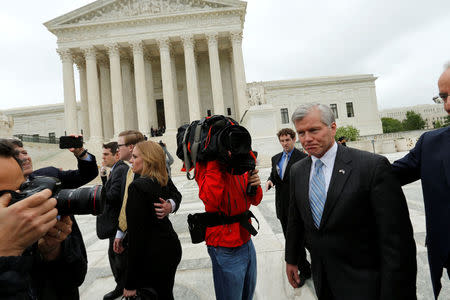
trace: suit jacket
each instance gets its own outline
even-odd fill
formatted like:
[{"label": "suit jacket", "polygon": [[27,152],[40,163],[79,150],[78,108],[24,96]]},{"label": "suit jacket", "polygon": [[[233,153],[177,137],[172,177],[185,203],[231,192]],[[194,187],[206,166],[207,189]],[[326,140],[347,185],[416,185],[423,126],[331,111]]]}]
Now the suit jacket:
[{"label": "suit jacket", "polygon": [[285,174],[282,179],[281,179],[277,170],[277,166],[282,156],[286,152],[281,152],[272,157],[272,167],[270,175],[268,179],[274,184],[276,189],[275,196],[276,214],[278,219],[284,221],[282,222],[287,222],[288,217],[289,205],[290,194],[289,183],[289,173],[292,165],[296,162],[303,158],[307,157],[307,155],[294,147],[293,151],[286,167]]},{"label": "suit jacket", "polygon": [[[61,243],[62,251],[61,255],[58,260],[50,262],[43,262],[40,257],[34,261],[41,261],[35,264],[31,275],[34,287],[37,287],[38,299],[65,299],[79,299],[78,287],[83,283],[87,270],[87,256],[85,247],[81,233],[74,216],[71,217],[73,223],[71,234]],[[30,174],[29,179],[31,180],[37,176],[46,176],[58,178],[61,182],[61,188],[66,189],[77,188],[93,180],[98,174],[98,168],[96,162],[95,156],[91,155],[91,161],[82,160],[78,159],[78,169],[63,171],[54,167],[48,167],[39,169]],[[33,247],[37,247],[36,243],[32,248],[28,248],[29,253],[34,253],[33,256],[39,256],[38,252]]]},{"label": "suit jacket", "polygon": [[[126,176],[129,166],[122,161],[118,161],[111,172],[108,180],[104,184],[105,197],[104,202],[104,209],[102,214],[98,216],[96,222],[97,236],[101,239],[111,238],[115,236],[118,225],[118,220],[122,204],[121,190],[122,190],[123,177]],[[102,181],[104,180],[102,176]]]},{"label": "suit jacket", "polygon": [[441,288],[440,280],[442,275],[443,267],[447,260],[450,252],[450,127],[447,127],[424,133],[419,139],[414,148],[403,158],[393,163],[393,169],[397,177],[400,181],[402,185],[421,179],[425,206],[426,220],[426,243],[428,250],[428,257],[435,297],[437,297]]},{"label": "suit jacket", "polygon": [[[157,277],[166,277],[168,272],[174,277],[176,268],[181,259],[181,245],[177,235],[174,230],[168,216],[162,219],[158,219],[155,212],[154,203],[159,203],[159,196],[166,199],[172,192],[167,190],[168,186],[162,187],[156,180],[144,177],[139,177],[132,182],[128,189],[128,197],[126,210],[129,240],[128,249],[128,266],[126,272],[125,288],[132,289],[147,287],[152,287]],[[157,295],[162,299],[169,299],[168,295]],[[175,279],[171,278],[172,283]],[[154,287],[158,290],[159,287]]]},{"label": "suit jacket", "polygon": [[[174,213],[178,210],[181,203],[182,197],[181,193],[178,190],[169,176],[168,182],[166,188],[167,193],[165,194],[167,198],[162,198],[166,200],[171,199],[175,202],[176,206],[174,212]],[[128,169],[124,174],[122,178],[121,199],[123,200],[124,195],[125,191],[125,188],[129,188],[126,185],[126,180]],[[138,174],[134,174],[134,180],[135,180],[141,176]],[[117,228],[118,230],[118,225]]]},{"label": "suit jacket", "polygon": [[310,157],[302,160],[293,165],[291,171],[291,203],[286,244],[286,263],[296,264],[299,249],[306,243],[311,255],[312,273],[316,291],[320,299],[328,299],[322,296],[324,290],[330,290],[335,299],[384,299],[416,299],[416,251],[413,232],[405,197],[387,159],[378,155],[345,147],[339,144],[319,230],[315,227],[312,216],[309,195],[309,180],[312,161]]}]

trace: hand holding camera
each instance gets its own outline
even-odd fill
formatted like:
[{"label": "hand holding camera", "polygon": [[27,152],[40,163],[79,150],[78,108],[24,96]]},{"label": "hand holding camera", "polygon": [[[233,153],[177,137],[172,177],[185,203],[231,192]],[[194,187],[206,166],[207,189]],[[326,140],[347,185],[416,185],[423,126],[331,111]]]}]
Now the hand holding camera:
[{"label": "hand holding camera", "polygon": [[60,256],[61,250],[61,244],[67,237],[72,231],[72,221],[70,216],[62,216],[56,223],[38,242],[38,247],[39,251],[44,259],[48,261],[55,260]]},{"label": "hand holding camera", "polygon": [[26,198],[12,205],[8,206],[12,196],[8,193],[4,193],[0,198],[0,241],[0,256],[20,256],[26,248],[38,240],[50,230],[56,223],[57,209],[55,208],[56,202],[55,198],[50,198],[52,193],[49,189],[45,189]]}]

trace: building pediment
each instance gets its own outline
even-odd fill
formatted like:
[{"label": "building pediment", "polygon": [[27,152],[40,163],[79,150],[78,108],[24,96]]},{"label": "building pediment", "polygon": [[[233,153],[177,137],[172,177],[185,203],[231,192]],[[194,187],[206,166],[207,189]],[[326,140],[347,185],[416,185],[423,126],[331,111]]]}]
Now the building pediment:
[{"label": "building pediment", "polygon": [[44,25],[50,30],[63,27],[74,27],[92,24],[101,24],[120,21],[138,19],[190,14],[195,13],[221,11],[233,9],[246,9],[246,2],[234,0],[211,1],[201,0],[100,0],[47,22]]}]

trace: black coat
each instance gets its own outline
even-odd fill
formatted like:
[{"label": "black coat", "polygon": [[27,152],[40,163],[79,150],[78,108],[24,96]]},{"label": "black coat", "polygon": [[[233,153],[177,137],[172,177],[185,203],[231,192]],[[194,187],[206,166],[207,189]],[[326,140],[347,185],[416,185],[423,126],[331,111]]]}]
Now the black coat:
[{"label": "black coat", "polygon": [[276,191],[275,196],[276,214],[278,219],[285,223],[287,223],[289,207],[290,192],[289,177],[290,170],[292,165],[296,162],[308,156],[307,155],[294,147],[293,151],[286,167],[285,174],[282,179],[281,179],[277,170],[277,166],[282,156],[285,152],[279,153],[272,157],[271,161],[272,163],[272,167],[270,175],[268,179],[272,182],[275,186]]},{"label": "black coat", "polygon": [[[83,282],[87,272],[87,256],[85,247],[82,236],[74,216],[71,216],[73,224],[71,233],[62,244],[62,252],[61,256],[58,260],[50,262],[43,262],[40,258],[38,251],[31,249],[32,253],[36,258],[33,266],[32,279],[33,283],[36,287],[38,295],[38,299],[52,300],[57,299],[65,300],[69,299],[79,299],[79,293],[78,288]],[[61,182],[61,188],[65,189],[70,188],[77,188],[88,183],[98,175],[98,169],[94,155],[91,154],[91,161],[83,160],[78,159],[78,169],[63,171],[54,167],[48,167],[39,169],[30,174],[29,179],[31,180],[36,176],[48,176],[58,178]]]},{"label": "black coat", "polygon": [[311,254],[312,274],[315,287],[319,299],[331,299],[323,296],[325,290],[330,290],[335,299],[364,300],[387,300],[416,299],[416,251],[413,232],[405,197],[387,159],[381,156],[345,147],[339,145],[319,230],[315,227],[312,216],[309,197],[309,181],[312,159],[306,158],[293,165],[291,171],[291,203],[286,244],[286,262],[295,265],[298,251],[305,243]]},{"label": "black coat", "polygon": [[167,199],[172,192],[168,190],[168,186],[162,187],[156,180],[143,177],[139,177],[132,182],[128,189],[128,197],[126,211],[129,241],[128,242],[128,266],[126,273],[125,288],[130,290],[138,288],[151,287],[156,289],[161,299],[170,299],[172,290],[166,286],[161,286],[170,281],[172,288],[176,269],[181,259],[181,245],[177,235],[174,230],[168,216],[162,219],[158,219],[155,212],[154,203],[159,203],[159,197]]},{"label": "black coat", "polygon": [[105,194],[104,192],[105,199],[103,213],[97,217],[96,224],[97,236],[101,239],[111,238],[115,236],[118,226],[118,221],[123,199],[121,195],[123,180],[127,173],[129,168],[127,164],[122,161],[118,161],[111,172],[108,180],[104,180],[107,178],[102,177],[104,188]]},{"label": "black coat", "polygon": [[426,220],[426,243],[428,251],[428,257],[434,293],[436,298],[440,292],[441,286],[440,280],[442,275],[443,268],[449,258],[450,252],[450,127],[444,128],[424,133],[420,138],[413,149],[403,158],[393,163],[393,169],[397,177],[400,181],[402,185],[421,179],[425,206]]}]

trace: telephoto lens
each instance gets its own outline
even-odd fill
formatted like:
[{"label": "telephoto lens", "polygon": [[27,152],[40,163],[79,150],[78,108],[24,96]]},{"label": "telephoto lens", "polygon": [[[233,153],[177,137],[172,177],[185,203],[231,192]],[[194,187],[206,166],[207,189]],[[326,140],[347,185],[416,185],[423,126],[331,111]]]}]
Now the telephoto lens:
[{"label": "telephoto lens", "polygon": [[103,212],[103,203],[101,194],[102,190],[102,185],[95,185],[97,186],[74,189],[62,189],[59,193],[55,195],[57,202],[56,209],[57,207],[59,215],[82,215],[87,214],[98,215]]}]

